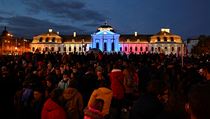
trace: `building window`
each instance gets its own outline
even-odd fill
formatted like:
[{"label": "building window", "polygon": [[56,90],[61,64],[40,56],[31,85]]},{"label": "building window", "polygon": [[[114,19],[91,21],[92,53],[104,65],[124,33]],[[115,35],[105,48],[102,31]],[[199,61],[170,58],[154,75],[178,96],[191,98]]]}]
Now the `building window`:
[{"label": "building window", "polygon": [[48,47],[45,47],[45,51],[48,51]]},{"label": "building window", "polygon": [[151,47],[152,53],[154,51],[154,47]]},{"label": "building window", "polygon": [[148,47],[146,47],[146,51],[148,51]]},{"label": "building window", "polygon": [[51,47],[51,51],[54,51],[54,47]]},{"label": "building window", "polygon": [[108,43],[104,42],[104,51],[107,51],[107,44]]},{"label": "building window", "polygon": [[42,42],[43,38],[41,36],[39,39],[39,42]]},{"label": "building window", "polygon": [[69,48],[69,51],[71,51],[71,45]]},{"label": "building window", "polygon": [[52,40],[52,42],[55,42],[55,37],[53,37]]},{"label": "building window", "polygon": [[65,46],[63,50],[66,52],[66,48]]},{"label": "building window", "polygon": [[81,51],[81,47],[79,47],[79,51]]},{"label": "building window", "polygon": [[127,51],[127,47],[125,47],[125,51]]},{"label": "building window", "polygon": [[140,47],[140,51],[143,51],[143,49],[144,48]]},{"label": "building window", "polygon": [[161,49],[159,46],[158,49],[159,53]]},{"label": "building window", "polygon": [[164,37],[164,42],[167,42],[167,37]]},{"label": "building window", "polygon": [[172,52],[174,51],[174,47],[171,48]]},{"label": "building window", "polygon": [[58,47],[58,51],[60,52],[60,47]]},{"label": "building window", "polygon": [[132,52],[132,47],[130,47],[130,52]]},{"label": "building window", "polygon": [[33,51],[36,49],[33,47],[32,50]]},{"label": "building window", "polygon": [[139,48],[135,47],[135,51],[139,50],[137,49]]},{"label": "building window", "polygon": [[122,51],[122,47],[120,47],[120,51]]},{"label": "building window", "polygon": [[174,37],[169,38],[171,39],[171,42],[174,42]]},{"label": "building window", "polygon": [[165,47],[165,50],[167,50],[167,47]]},{"label": "building window", "polygon": [[112,44],[111,50],[114,51],[115,48],[114,43],[113,41]]},{"label": "building window", "polygon": [[74,53],[76,50],[76,46],[74,46]]},{"label": "building window", "polygon": [[45,40],[45,42],[49,42],[49,38],[47,37]]},{"label": "building window", "polygon": [[157,41],[160,42],[160,37],[157,37]]},{"label": "building window", "polygon": [[97,41],[96,46],[96,48],[99,49],[99,43]]}]

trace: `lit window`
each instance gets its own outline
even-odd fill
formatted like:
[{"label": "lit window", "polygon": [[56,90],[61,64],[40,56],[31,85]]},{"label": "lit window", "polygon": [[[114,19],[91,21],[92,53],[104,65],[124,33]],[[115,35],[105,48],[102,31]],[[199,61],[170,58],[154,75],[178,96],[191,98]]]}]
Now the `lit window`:
[{"label": "lit window", "polygon": [[51,51],[54,51],[54,47],[51,47]]},{"label": "lit window", "polygon": [[130,52],[132,52],[132,47],[130,47]]},{"label": "lit window", "polygon": [[52,42],[55,42],[55,37],[53,37],[52,40]]},{"label": "lit window", "polygon": [[39,39],[39,42],[42,42],[43,38],[41,36]]},{"label": "lit window", "polygon": [[45,40],[45,42],[49,42],[49,38],[47,37]]},{"label": "lit window", "polygon": [[169,38],[171,39],[171,42],[174,42],[174,37]]},{"label": "lit window", "polygon": [[160,37],[157,37],[157,41],[160,42]]},{"label": "lit window", "polygon": [[164,37],[164,42],[167,42],[167,37]]}]

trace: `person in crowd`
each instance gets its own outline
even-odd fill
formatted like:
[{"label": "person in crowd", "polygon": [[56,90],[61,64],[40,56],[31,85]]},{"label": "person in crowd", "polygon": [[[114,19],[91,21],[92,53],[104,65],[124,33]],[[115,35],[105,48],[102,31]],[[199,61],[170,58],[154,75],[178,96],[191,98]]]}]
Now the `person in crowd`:
[{"label": "person in crowd", "polygon": [[41,113],[44,103],[45,99],[44,94],[44,90],[40,87],[38,87],[34,89],[33,94],[33,98],[30,105],[31,114],[30,115],[30,119],[41,119]]},{"label": "person in crowd", "polygon": [[130,113],[130,118],[133,119],[155,119],[163,109],[163,106],[158,97],[158,96],[161,92],[161,88],[160,83],[158,80],[151,80],[148,84],[147,88],[147,92],[143,94],[141,94],[135,103],[134,103]]},{"label": "person in crowd", "polygon": [[116,62],[113,67],[112,72],[111,70],[110,76],[111,88],[113,92],[112,107],[116,110],[114,115],[117,116],[113,118],[118,118],[120,117],[121,109],[123,105],[124,95],[125,91],[124,93],[124,82],[123,84],[124,79],[122,70],[121,70],[118,62]]},{"label": "person in crowd", "polygon": [[104,117],[102,113],[103,106],[104,104],[104,100],[102,99],[95,99],[95,100],[92,105],[85,108],[84,111],[84,119],[104,119]]},{"label": "person in crowd", "polygon": [[95,89],[92,94],[88,103],[88,107],[92,107],[90,106],[94,105],[95,100],[100,99],[104,101],[103,107],[101,111],[101,115],[102,113],[103,117],[107,117],[109,116],[109,112],[112,99],[113,93],[111,89],[108,87],[110,87],[108,83],[104,81],[105,82],[101,82],[98,89]]},{"label": "person in crowd", "polygon": [[75,83],[71,83],[68,88],[65,89],[63,93],[64,101],[66,102],[65,105],[65,109],[67,113],[67,118],[70,119],[81,119],[83,116],[83,101],[82,96],[75,87]]},{"label": "person in crowd", "polygon": [[41,114],[41,119],[67,119],[67,116],[62,104],[63,100],[62,98],[63,90],[59,88],[55,88],[57,89],[54,89],[50,95],[50,98],[48,99],[47,100],[44,104]]},{"label": "person in crowd", "polygon": [[48,98],[50,94],[54,89],[56,87],[54,83],[53,82],[52,76],[50,75],[49,74],[46,78],[45,92],[45,98]]},{"label": "person in crowd", "polygon": [[210,97],[209,93],[210,89],[210,81],[205,81],[207,82],[200,83],[196,85],[193,86],[188,96],[188,101],[185,106],[185,108],[188,113],[190,117],[190,119],[210,119],[210,101],[209,103]]},{"label": "person in crowd", "polygon": [[68,71],[64,71],[63,74],[63,78],[58,84],[58,88],[60,88],[64,90],[65,89],[68,87],[70,82],[69,73]]}]

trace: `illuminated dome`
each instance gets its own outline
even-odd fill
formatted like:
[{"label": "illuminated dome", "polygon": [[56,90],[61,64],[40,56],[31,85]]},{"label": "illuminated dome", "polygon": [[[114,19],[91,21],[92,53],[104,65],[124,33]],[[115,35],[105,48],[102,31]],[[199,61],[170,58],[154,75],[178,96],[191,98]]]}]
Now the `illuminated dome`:
[{"label": "illuminated dome", "polygon": [[98,27],[97,30],[98,31],[110,31],[114,32],[113,27],[109,25],[106,23],[105,24]]}]

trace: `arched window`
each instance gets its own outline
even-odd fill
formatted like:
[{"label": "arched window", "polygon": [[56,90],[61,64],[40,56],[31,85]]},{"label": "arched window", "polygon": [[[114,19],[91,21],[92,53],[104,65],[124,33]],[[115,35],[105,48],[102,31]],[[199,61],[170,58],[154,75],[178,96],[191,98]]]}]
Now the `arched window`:
[{"label": "arched window", "polygon": [[104,51],[107,51],[107,44],[108,43],[104,42]]},{"label": "arched window", "polygon": [[122,51],[122,47],[120,47],[120,51]]},{"label": "arched window", "polygon": [[79,47],[79,51],[81,51],[81,47]]},{"label": "arched window", "polygon": [[130,52],[132,52],[132,47],[130,47]]},{"label": "arched window", "polygon": [[74,46],[74,52],[76,52],[76,46]]},{"label": "arched window", "polygon": [[71,45],[69,48],[69,51],[71,51]]},{"label": "arched window", "polygon": [[174,51],[174,47],[171,48],[172,52]]},{"label": "arched window", "polygon": [[51,47],[51,51],[54,51],[54,47]]},{"label": "arched window", "polygon": [[33,51],[36,49],[33,47],[32,50]]},{"label": "arched window", "polygon": [[170,37],[172,43],[173,41],[174,43],[174,37]]},{"label": "arched window", "polygon": [[39,39],[39,42],[42,42],[43,38],[41,36]]},{"label": "arched window", "polygon": [[148,47],[144,48],[147,50],[145,51],[148,51]]},{"label": "arched window", "polygon": [[49,38],[48,36],[45,40],[45,42],[49,42]]},{"label": "arched window", "polygon": [[48,51],[48,47],[45,47],[45,51]]},{"label": "arched window", "polygon": [[139,50],[137,49],[139,48],[135,47],[135,51]]},{"label": "arched window", "polygon": [[96,48],[99,49],[99,43],[97,41],[96,46]]},{"label": "arched window", "polygon": [[55,37],[53,37],[52,40],[52,42],[55,42]]},{"label": "arched window", "polygon": [[112,48],[111,46],[112,49],[110,50],[114,51],[115,48],[114,43],[113,41],[112,44]]},{"label": "arched window", "polygon": [[144,48],[140,47],[140,51],[143,51],[143,49]]},{"label": "arched window", "polygon": [[65,46],[63,50],[66,52],[66,48]]},{"label": "arched window", "polygon": [[167,42],[167,37],[164,37],[164,42]]},{"label": "arched window", "polygon": [[60,52],[60,47],[58,47],[58,51]]},{"label": "arched window", "polygon": [[127,51],[127,47],[125,47],[125,51]]},{"label": "arched window", "polygon": [[151,47],[152,53],[154,51],[154,47]]},{"label": "arched window", "polygon": [[159,46],[158,49],[159,53],[161,49]]}]

